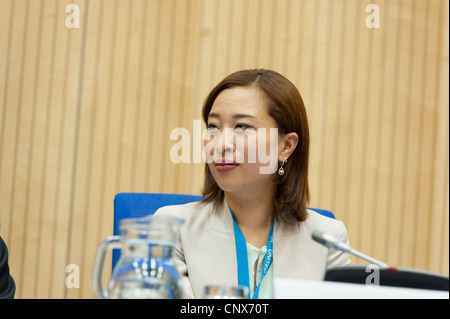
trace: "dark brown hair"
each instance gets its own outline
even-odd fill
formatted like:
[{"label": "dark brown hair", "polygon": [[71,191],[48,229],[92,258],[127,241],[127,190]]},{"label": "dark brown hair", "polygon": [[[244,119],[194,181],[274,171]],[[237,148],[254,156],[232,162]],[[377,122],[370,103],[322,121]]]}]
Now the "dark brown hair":
[{"label": "dark brown hair", "polygon": [[[209,94],[205,100],[202,112],[203,121],[207,124],[210,111],[217,96],[224,90],[234,87],[256,87],[264,94],[267,113],[276,121],[279,134],[286,134],[294,131],[299,137],[297,146],[284,166],[285,174],[280,176],[275,172],[274,177],[276,188],[274,196],[274,205],[275,217],[288,222],[293,218],[298,221],[304,221],[307,216],[306,208],[310,197],[308,185],[308,173],[309,145],[310,141],[307,115],[302,98],[296,87],[288,79],[276,72],[262,69],[238,71],[228,76],[219,83]],[[203,189],[203,203],[212,202],[218,205],[223,202],[224,194],[215,181],[209,169],[208,164],[205,164],[205,179]]]}]

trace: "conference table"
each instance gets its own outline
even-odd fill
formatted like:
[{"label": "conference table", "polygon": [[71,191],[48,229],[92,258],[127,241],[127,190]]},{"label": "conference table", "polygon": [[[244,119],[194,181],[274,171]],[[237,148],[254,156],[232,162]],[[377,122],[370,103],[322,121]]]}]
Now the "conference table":
[{"label": "conference table", "polygon": [[274,299],[449,299],[449,291],[443,291],[423,289],[370,285],[350,283],[319,281],[298,280],[274,278]]}]

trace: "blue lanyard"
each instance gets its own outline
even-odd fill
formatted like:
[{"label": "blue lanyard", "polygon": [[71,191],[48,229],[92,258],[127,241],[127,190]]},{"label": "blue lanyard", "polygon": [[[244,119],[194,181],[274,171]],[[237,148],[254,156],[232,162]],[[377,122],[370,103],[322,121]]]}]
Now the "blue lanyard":
[{"label": "blue lanyard", "polygon": [[[233,220],[235,238],[236,252],[237,257],[238,279],[238,284],[247,287],[250,291],[249,278],[249,274],[248,261],[246,241],[243,234],[239,228],[234,218],[233,212],[230,207],[230,210]],[[264,264],[262,272],[260,281],[251,299],[258,299],[259,291],[261,283],[268,270],[269,269],[273,259],[273,233],[274,221],[273,219],[267,243],[267,251],[264,258]]]}]

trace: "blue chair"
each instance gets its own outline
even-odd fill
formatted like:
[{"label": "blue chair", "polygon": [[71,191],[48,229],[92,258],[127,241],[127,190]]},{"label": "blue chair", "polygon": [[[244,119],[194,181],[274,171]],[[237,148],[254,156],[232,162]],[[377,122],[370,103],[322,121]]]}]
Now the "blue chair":
[{"label": "blue chair", "polygon": [[[191,202],[200,201],[202,197],[199,195],[164,194],[157,193],[117,193],[114,199],[114,235],[119,235],[119,224],[121,219],[128,218],[138,218],[153,214],[161,207],[171,205],[176,205],[185,204]],[[116,250],[113,250],[112,267],[114,267],[120,257],[120,251]]]},{"label": "blue chair", "polygon": [[312,210],[322,215],[330,218],[335,219],[335,216],[331,211],[322,209],[308,207],[308,209]]},{"label": "blue chair", "polygon": [[[186,203],[199,201],[203,198],[199,195],[167,194],[155,193],[118,193],[114,199],[114,235],[119,235],[119,224],[121,219],[128,218],[138,218],[153,214],[161,207],[169,205],[175,205],[186,204]],[[320,214],[334,219],[335,217],[332,212],[322,209],[308,208],[315,211]],[[120,256],[120,252],[114,249],[113,254],[113,259],[112,266],[114,267]]]}]

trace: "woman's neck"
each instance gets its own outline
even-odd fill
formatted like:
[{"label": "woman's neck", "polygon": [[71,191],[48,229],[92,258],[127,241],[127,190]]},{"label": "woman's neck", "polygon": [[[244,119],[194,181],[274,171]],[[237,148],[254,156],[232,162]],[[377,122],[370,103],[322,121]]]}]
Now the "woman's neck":
[{"label": "woman's neck", "polygon": [[244,235],[247,242],[258,248],[260,248],[266,245],[273,219],[273,197],[266,194],[258,197],[251,198],[228,193],[225,193],[225,198],[229,206],[233,212],[234,218],[237,224]]}]

